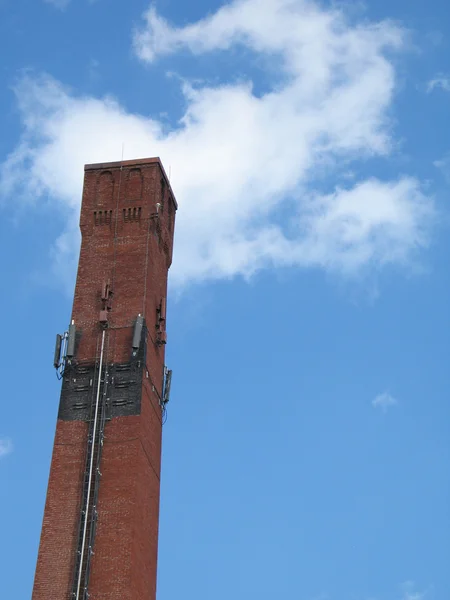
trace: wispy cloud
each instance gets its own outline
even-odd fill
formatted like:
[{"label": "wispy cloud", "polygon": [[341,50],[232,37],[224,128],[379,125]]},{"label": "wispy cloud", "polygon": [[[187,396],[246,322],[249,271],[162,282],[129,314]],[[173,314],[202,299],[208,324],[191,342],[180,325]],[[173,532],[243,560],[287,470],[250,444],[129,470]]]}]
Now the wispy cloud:
[{"label": "wispy cloud", "polygon": [[377,409],[379,409],[385,412],[390,408],[398,404],[398,400],[391,395],[391,394],[387,392],[382,393],[377,395],[372,401],[372,406]]},{"label": "wispy cloud", "polygon": [[440,74],[428,82],[427,87],[428,94],[429,93],[436,89],[441,89],[445,91],[450,92],[450,76],[448,75]]},{"label": "wispy cloud", "polygon": [[88,74],[90,79],[93,80],[97,80],[99,77],[99,69],[100,65],[99,61],[93,58],[89,61],[88,66]]},{"label": "wispy cloud", "polygon": [[402,600],[425,600],[426,595],[425,594],[425,593],[411,591],[407,592],[404,593]]},{"label": "wispy cloud", "polygon": [[428,593],[423,591],[417,591],[417,587],[413,581],[406,581],[401,585],[402,593],[402,600],[424,600],[428,597]]},{"label": "wispy cloud", "polygon": [[[180,121],[168,131],[166,123],[150,116],[132,114],[111,98],[78,97],[50,77],[26,78],[15,88],[25,133],[1,169],[0,194],[29,198],[49,197],[68,214],[68,226],[54,248],[64,273],[78,246],[77,225],[84,163],[119,160],[123,141],[126,158],[159,155],[172,173],[172,184],[179,200],[175,255],[171,278],[179,286],[189,282],[251,275],[262,268],[288,266],[321,269],[348,277],[389,265],[408,268],[429,243],[434,219],[433,203],[417,178],[401,174],[387,181],[370,176],[370,158],[388,157],[396,143],[390,116],[397,82],[392,54],[406,46],[404,30],[388,21],[355,23],[341,10],[302,0],[236,0],[223,5],[216,13],[184,27],[173,26],[151,7],[134,39],[134,49],[143,62],[153,62],[163,55],[233,51],[243,45],[258,57],[258,67],[268,64],[266,75],[271,87],[264,95],[254,93],[253,69],[249,67],[246,81],[228,80],[216,85],[182,83],[186,111]],[[279,66],[275,80],[273,65],[276,60]],[[353,180],[346,177],[349,171],[356,173]]]},{"label": "wispy cloud", "polygon": [[12,441],[10,439],[6,438],[0,438],[0,459],[7,455],[11,453],[13,449]]},{"label": "wispy cloud", "polygon": [[445,179],[450,183],[450,153],[448,153],[440,159],[433,162],[433,165],[440,170]]}]

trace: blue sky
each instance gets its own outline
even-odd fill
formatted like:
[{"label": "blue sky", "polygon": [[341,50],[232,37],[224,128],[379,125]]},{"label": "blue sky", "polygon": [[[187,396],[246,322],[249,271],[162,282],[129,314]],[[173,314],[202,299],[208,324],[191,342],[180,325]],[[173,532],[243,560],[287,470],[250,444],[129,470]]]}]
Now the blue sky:
[{"label": "blue sky", "polygon": [[0,196],[1,358],[3,417],[0,422],[0,511],[3,516],[0,558],[3,597],[13,600],[30,598],[59,398],[59,386],[51,365],[55,333],[65,329],[69,318],[79,240],[77,225],[84,163],[127,158],[161,155],[179,202],[174,261],[170,282],[168,365],[175,371],[164,439],[158,599],[288,598],[298,600],[447,600],[450,596],[450,538],[449,345],[450,257],[448,191],[450,179],[450,10],[444,0],[336,3],[296,0],[160,1],[151,6],[146,1],[0,0]]}]

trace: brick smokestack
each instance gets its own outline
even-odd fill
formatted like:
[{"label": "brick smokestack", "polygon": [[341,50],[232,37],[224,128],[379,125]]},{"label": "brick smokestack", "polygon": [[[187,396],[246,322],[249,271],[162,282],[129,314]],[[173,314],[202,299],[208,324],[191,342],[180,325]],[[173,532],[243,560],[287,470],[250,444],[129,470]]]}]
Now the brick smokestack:
[{"label": "brick smokestack", "polygon": [[164,391],[169,385],[165,365],[167,276],[172,259],[174,224],[177,205],[160,159],[148,159],[86,166],[80,223],[82,240],[70,330],[63,341],[59,369],[63,373],[61,397],[32,600],[155,600],[156,586],[162,422],[164,411]]}]

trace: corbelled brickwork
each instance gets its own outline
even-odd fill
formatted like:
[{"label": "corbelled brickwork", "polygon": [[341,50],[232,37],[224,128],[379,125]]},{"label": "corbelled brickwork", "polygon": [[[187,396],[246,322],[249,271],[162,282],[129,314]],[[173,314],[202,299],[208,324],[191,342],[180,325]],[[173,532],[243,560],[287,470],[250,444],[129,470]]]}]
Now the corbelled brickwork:
[{"label": "corbelled brickwork", "polygon": [[[168,271],[171,264],[176,203],[159,158],[86,166],[80,224],[82,241],[72,314],[77,332],[77,343],[72,368],[67,370],[56,433],[32,600],[69,600],[73,598],[89,425],[86,408],[78,408],[92,396],[82,390],[90,376],[85,375],[79,386],[75,373],[98,366],[102,335],[105,329],[104,360],[104,378],[116,374],[116,391],[112,394],[113,386],[104,387],[107,407],[97,505],[98,514],[89,581],[90,600],[155,600],[156,578],[162,421],[161,401],[164,369],[165,329],[165,311]],[[131,363],[133,329],[138,315],[145,317],[142,354]],[[129,363],[141,376],[133,379],[133,398],[126,407],[127,393],[134,370],[120,381],[119,374]],[[135,394],[137,380],[140,394]]]}]

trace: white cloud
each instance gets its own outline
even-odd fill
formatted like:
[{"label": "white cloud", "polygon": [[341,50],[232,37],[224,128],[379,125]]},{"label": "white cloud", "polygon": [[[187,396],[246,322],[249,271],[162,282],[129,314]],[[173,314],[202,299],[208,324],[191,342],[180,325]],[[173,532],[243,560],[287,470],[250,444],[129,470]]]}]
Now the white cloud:
[{"label": "white cloud", "polygon": [[10,440],[6,438],[0,438],[0,459],[12,452],[13,448],[11,440]]},{"label": "white cloud", "polygon": [[[134,40],[137,53],[143,60],[152,61],[160,55],[173,53],[185,47],[197,55],[214,50],[228,50],[234,45],[244,45],[260,53],[278,54],[282,56],[287,70],[302,74],[321,83],[336,75],[339,77],[358,66],[357,52],[361,51],[359,67],[369,58],[378,58],[372,53],[386,46],[398,47],[402,44],[404,32],[387,21],[380,23],[350,27],[342,11],[332,8],[326,9],[317,2],[306,0],[235,0],[225,4],[215,13],[195,23],[181,28],[173,27],[151,6],[145,15],[145,25],[135,33]],[[330,66],[339,69],[339,73],[330,72]]]},{"label": "white cloud", "polygon": [[390,408],[398,404],[397,399],[387,392],[383,392],[375,397],[372,401],[372,405],[374,408],[378,408],[385,412]]},{"label": "white cloud", "polygon": [[[194,87],[187,82],[182,85],[187,110],[178,125],[170,131],[155,118],[131,114],[112,98],[78,97],[50,77],[26,78],[16,88],[24,129],[22,139],[2,167],[1,194],[37,198],[48,196],[67,213],[68,227],[53,253],[64,266],[78,241],[77,226],[84,163],[119,160],[124,142],[126,158],[159,155],[172,173],[172,183],[180,205],[177,223],[175,256],[171,281],[180,285],[193,281],[250,274],[267,266],[317,267],[352,276],[367,268],[395,264],[406,265],[428,244],[433,216],[433,201],[425,195],[417,178],[400,175],[391,182],[358,175],[358,166],[375,156],[388,156],[395,142],[389,117],[395,86],[395,71],[388,54],[404,45],[404,31],[388,22],[349,24],[343,12],[301,0],[242,0],[228,4],[210,17],[183,28],[172,27],[152,9],[146,13],[146,26],[135,34],[134,43],[138,56],[147,61],[185,49],[199,54],[215,50],[226,51],[236,44],[245,45],[259,56],[271,56],[270,74],[276,57],[285,76],[282,84],[278,78],[269,92],[257,97],[252,80]],[[349,182],[348,171],[356,174]],[[331,184],[341,179],[346,185]]]},{"label": "white cloud", "polygon": [[441,74],[442,75],[437,76],[428,82],[427,88],[428,94],[434,90],[439,88],[445,91],[450,92],[450,76],[445,75]]}]

